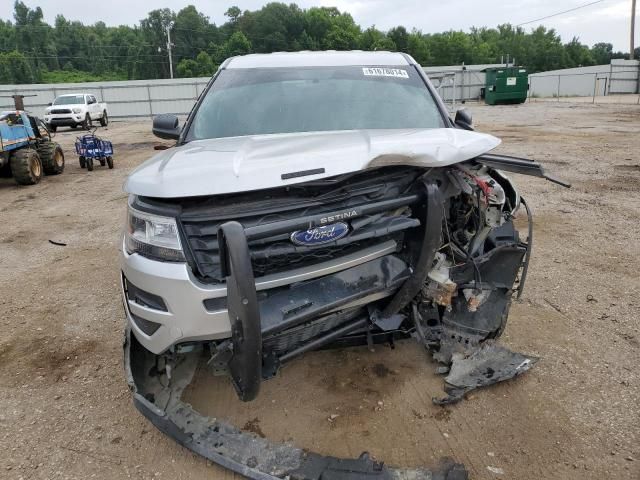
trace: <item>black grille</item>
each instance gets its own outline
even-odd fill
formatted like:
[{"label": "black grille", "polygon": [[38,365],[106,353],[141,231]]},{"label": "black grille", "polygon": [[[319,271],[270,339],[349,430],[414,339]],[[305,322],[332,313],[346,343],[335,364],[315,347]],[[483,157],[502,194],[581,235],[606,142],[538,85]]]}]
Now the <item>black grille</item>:
[{"label": "black grille", "polygon": [[[401,248],[405,231],[421,224],[413,215],[412,206],[420,199],[419,195],[411,192],[411,187],[419,172],[404,167],[382,169],[279,189],[264,191],[258,202],[255,194],[230,195],[197,201],[191,200],[182,205],[182,213],[179,218],[186,248],[194,271],[201,280],[208,282],[220,282],[224,280],[221,276],[217,234],[219,226],[227,221],[239,221],[244,227],[248,238],[254,273],[257,277],[323,262],[392,240]],[[315,246],[296,246],[290,239],[292,232],[341,221],[349,225],[349,234],[333,242]],[[353,214],[345,218],[339,218],[342,213]]]},{"label": "black grille", "polygon": [[363,308],[353,308],[341,312],[330,314],[284,331],[274,335],[268,336],[263,339],[263,348],[265,351],[272,350],[280,355],[315,337],[331,330],[364,314]]},{"label": "black grille", "polygon": [[50,113],[53,114],[70,114],[72,110],[68,109],[52,109]]}]

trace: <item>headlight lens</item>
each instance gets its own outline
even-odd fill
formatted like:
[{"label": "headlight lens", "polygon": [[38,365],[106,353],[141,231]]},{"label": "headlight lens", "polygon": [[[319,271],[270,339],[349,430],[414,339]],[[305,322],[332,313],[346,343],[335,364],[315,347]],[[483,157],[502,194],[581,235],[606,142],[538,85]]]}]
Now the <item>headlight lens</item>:
[{"label": "headlight lens", "polygon": [[72,109],[73,113],[78,114],[82,112],[83,111],[79,108],[74,108]]},{"label": "headlight lens", "polygon": [[175,218],[154,215],[141,212],[129,206],[125,238],[125,248],[129,254],[137,253],[150,258],[165,261],[181,262],[185,261]]}]

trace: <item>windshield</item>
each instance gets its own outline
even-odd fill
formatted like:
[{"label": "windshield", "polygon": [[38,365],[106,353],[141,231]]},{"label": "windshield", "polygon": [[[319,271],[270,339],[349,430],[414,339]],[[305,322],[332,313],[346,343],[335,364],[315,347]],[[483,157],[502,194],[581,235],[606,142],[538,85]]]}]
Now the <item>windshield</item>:
[{"label": "windshield", "polygon": [[392,68],[368,67],[334,67],[230,69],[221,71],[196,112],[186,137],[186,141],[210,138],[299,132],[380,129],[437,128],[444,127],[443,119],[434,100],[422,79],[412,66]]},{"label": "windshield", "polygon": [[83,95],[70,95],[68,96],[62,96],[58,97],[54,100],[53,105],[70,105],[83,104],[85,103]]}]

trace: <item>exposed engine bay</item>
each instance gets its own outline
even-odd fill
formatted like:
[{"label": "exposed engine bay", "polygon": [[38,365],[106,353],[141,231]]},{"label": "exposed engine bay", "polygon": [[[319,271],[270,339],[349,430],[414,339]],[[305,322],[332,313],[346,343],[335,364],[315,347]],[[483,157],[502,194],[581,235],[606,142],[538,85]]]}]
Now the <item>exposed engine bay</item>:
[{"label": "exposed engine bay", "polygon": [[[203,418],[179,400],[182,392],[190,382],[199,363],[205,363],[214,375],[229,375],[240,399],[249,402],[259,394],[260,384],[306,352],[326,348],[394,342],[399,339],[415,337],[444,366],[437,371],[445,374],[445,397],[433,401],[438,404],[457,403],[468,391],[515,377],[532,367],[538,358],[510,351],[496,342],[505,329],[512,298],[523,293],[532,244],[532,216],[527,204],[503,170],[549,178],[535,161],[488,155],[442,168],[388,166],[263,192],[260,199],[248,194],[204,198],[174,199],[135,198],[135,208],[176,211],[193,274],[203,283],[226,282],[225,298],[203,301],[207,309],[227,309],[231,326],[231,338],[184,342],[158,355],[146,350],[129,331],[124,345],[128,374],[138,408],[161,429],[195,451],[251,478],[437,478],[450,479],[467,478],[463,465],[450,463],[437,470],[393,470],[364,456],[356,460],[342,460],[310,454],[253,437],[219,421]],[[336,258],[349,259],[364,252],[371,256],[346,268],[330,270],[325,275],[258,291],[257,277],[301,269]],[[518,212],[528,231],[522,236],[513,223]]]}]

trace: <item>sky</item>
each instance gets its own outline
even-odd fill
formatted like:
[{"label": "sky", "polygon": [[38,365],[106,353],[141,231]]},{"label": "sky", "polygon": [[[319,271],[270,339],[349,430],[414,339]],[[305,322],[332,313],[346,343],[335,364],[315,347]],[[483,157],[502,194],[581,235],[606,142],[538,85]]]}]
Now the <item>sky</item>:
[{"label": "sky", "polygon": [[[315,6],[333,6],[350,13],[363,28],[374,25],[382,31],[401,24],[409,29],[414,27],[425,33],[432,33],[453,30],[468,31],[470,27],[495,26],[502,23],[520,24],[589,3],[591,0],[512,0],[508,2],[499,0],[280,0],[286,3],[296,3],[303,8]],[[87,24],[103,21],[108,25],[134,25],[144,18],[149,10],[166,7],[176,11],[191,3],[218,25],[225,22],[224,13],[229,6],[236,5],[242,10],[257,10],[270,0],[156,0],[152,1],[134,0],[83,1],[73,0],[22,0],[30,7],[42,6],[46,22],[53,24],[56,14],[62,14],[68,19],[81,21]],[[599,3],[565,14],[523,26],[528,30],[540,24],[556,29],[565,43],[576,37],[589,46],[599,42],[608,42],[614,44],[614,49],[626,52],[629,48],[631,0],[604,0]],[[12,19],[13,0],[0,0],[0,18]],[[636,19],[635,45],[640,47],[640,4]]]}]

